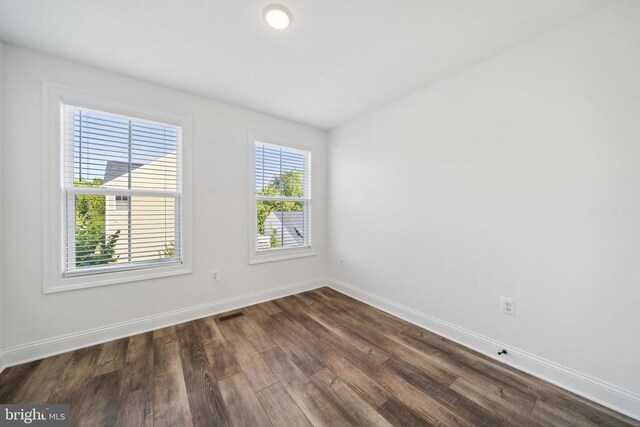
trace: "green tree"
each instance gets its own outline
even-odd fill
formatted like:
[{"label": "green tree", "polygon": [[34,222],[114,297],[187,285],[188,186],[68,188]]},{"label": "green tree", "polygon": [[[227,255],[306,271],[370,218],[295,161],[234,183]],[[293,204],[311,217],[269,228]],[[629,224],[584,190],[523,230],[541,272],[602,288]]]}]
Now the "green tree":
[{"label": "green tree", "polygon": [[297,170],[287,172],[283,173],[273,179],[271,185],[280,190],[281,195],[289,197],[302,197],[303,193],[303,188],[302,171]]},{"label": "green tree", "polygon": [[[106,208],[106,200],[105,196],[100,195],[78,194],[75,200],[75,206],[76,228],[75,232],[76,266],[79,267],[109,264],[116,262],[118,258],[115,254],[115,247],[121,232],[120,229],[110,235],[106,234],[105,220]],[[94,179],[90,181],[74,180],[75,187],[97,188],[103,184],[102,179]]]},{"label": "green tree", "polygon": [[[285,172],[275,178],[261,190],[256,193],[257,195],[272,196],[303,197],[303,186],[302,171],[298,170]],[[289,201],[285,202],[273,201],[259,201],[257,204],[257,214],[258,234],[263,235],[265,234],[264,224],[268,216],[275,211],[303,211],[303,202],[293,202]],[[273,236],[271,247],[273,247]]]}]

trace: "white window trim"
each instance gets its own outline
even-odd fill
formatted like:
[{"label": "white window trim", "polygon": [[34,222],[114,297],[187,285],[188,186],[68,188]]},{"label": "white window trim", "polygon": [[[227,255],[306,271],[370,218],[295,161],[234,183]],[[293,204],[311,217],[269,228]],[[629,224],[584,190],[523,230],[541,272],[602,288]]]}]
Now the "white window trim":
[{"label": "white window trim", "polygon": [[[286,260],[316,255],[316,243],[317,239],[316,226],[317,221],[315,197],[314,193],[317,180],[316,174],[318,168],[313,166],[315,155],[313,145],[301,140],[296,140],[285,138],[262,132],[255,131],[250,129],[248,133],[248,150],[249,154],[248,179],[249,184],[248,236],[249,264],[256,264]],[[257,231],[255,180],[255,147],[256,141],[279,146],[288,147],[293,149],[311,152],[311,171],[310,182],[312,195],[309,204],[309,213],[311,221],[309,230],[311,234],[311,245],[298,248],[281,248],[258,252],[256,239]]]},{"label": "white window trim", "polygon": [[[45,294],[186,274],[192,273],[193,254],[192,249],[191,160],[191,116],[162,111],[113,99],[100,95],[49,82],[44,82],[43,89],[43,241],[42,248],[43,276],[42,289]],[[64,239],[63,214],[64,205],[63,176],[63,130],[61,125],[62,103],[125,116],[135,117],[182,127],[181,151],[182,157],[182,186],[180,224],[182,236],[182,263],[175,263],[164,266],[151,266],[113,271],[103,271],[92,274],[63,276]]]}]

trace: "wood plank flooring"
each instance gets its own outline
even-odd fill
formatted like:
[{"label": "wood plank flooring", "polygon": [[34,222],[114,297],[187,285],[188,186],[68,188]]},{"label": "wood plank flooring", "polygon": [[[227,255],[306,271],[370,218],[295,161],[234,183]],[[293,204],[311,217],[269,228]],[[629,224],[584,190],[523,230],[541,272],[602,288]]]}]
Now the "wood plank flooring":
[{"label": "wood plank flooring", "polygon": [[221,321],[219,316],[205,318],[8,368],[0,376],[0,403],[67,403],[71,405],[71,424],[81,426],[320,426],[420,426],[424,425],[491,426],[620,426],[640,423],[484,356],[327,288],[323,288],[236,310],[244,315]]}]

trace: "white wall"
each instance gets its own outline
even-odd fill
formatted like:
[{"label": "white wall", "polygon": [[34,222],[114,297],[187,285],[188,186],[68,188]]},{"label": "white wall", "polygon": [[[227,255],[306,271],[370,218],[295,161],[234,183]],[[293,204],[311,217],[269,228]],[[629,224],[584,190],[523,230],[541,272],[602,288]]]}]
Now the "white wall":
[{"label": "white wall", "polygon": [[3,44],[0,40],[0,367],[2,366],[4,319],[4,313],[3,282],[3,266],[4,262],[3,249],[3,197],[4,191],[2,191],[3,179],[3,136],[4,129],[2,121],[2,111],[3,67]]},{"label": "white wall", "polygon": [[[26,355],[40,356],[42,351],[57,351],[95,339],[109,338],[109,333],[99,332],[115,324],[210,303],[223,302],[229,298],[320,278],[325,274],[326,233],[314,236],[319,256],[249,266],[248,257],[248,129],[291,139],[302,139],[314,145],[314,165],[320,179],[315,182],[316,220],[320,231],[325,230],[326,135],[323,131],[190,95],[119,75],[5,44],[3,69],[5,78],[3,119],[5,142],[2,159],[5,180],[1,183],[4,202],[4,294],[5,348],[17,352],[9,362]],[[123,101],[192,116],[194,251],[194,272],[190,275],[44,295],[42,291],[42,256],[49,256],[42,247],[42,190],[42,127],[43,81],[69,85]],[[71,338],[60,345],[37,348],[30,353],[20,353],[22,345],[94,329],[95,333],[82,339]],[[115,334],[152,326],[153,322],[134,325],[131,330],[121,327],[110,332]],[[209,272],[214,267],[220,269],[220,282],[209,283]]]},{"label": "white wall", "polygon": [[[638,395],[640,387],[640,2],[623,1],[541,38],[363,116],[332,131],[329,137],[329,263],[332,276],[344,283],[556,363]],[[517,317],[499,314],[499,296],[516,298]],[[640,416],[640,399],[635,404],[636,416]]]}]

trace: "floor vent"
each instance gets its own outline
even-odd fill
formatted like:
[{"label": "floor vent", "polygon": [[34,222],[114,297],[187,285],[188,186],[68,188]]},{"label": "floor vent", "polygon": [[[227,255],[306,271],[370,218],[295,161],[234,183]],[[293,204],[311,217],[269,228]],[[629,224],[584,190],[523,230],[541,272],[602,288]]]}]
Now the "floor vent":
[{"label": "floor vent", "polygon": [[243,314],[242,312],[239,312],[235,313],[219,317],[218,320],[222,322],[223,321],[225,321],[230,320],[234,318],[243,316]]}]

